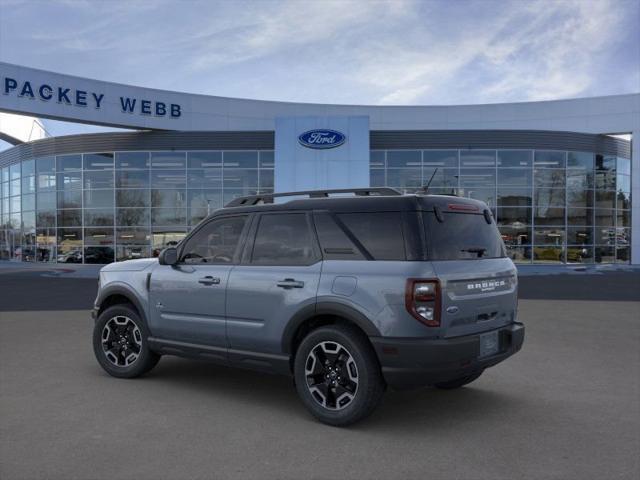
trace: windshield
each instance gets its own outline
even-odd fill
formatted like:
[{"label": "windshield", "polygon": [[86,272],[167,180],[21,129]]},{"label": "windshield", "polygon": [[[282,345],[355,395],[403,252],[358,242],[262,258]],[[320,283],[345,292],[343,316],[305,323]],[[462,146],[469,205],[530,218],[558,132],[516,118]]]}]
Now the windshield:
[{"label": "windshield", "polygon": [[458,260],[475,259],[498,258],[506,256],[501,236],[493,220],[488,224],[484,215],[465,213],[442,212],[442,223],[438,220],[433,212],[427,212],[423,215],[430,260]]}]

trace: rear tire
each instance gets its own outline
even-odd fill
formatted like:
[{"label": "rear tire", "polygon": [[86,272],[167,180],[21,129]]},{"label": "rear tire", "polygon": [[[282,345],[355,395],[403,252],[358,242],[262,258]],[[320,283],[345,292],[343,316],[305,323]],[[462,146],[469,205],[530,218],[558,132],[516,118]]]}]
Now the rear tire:
[{"label": "rear tire", "polygon": [[98,362],[105,371],[114,377],[123,378],[135,378],[148,372],[159,362],[160,355],[150,350],[148,343],[149,332],[144,322],[134,308],[127,304],[118,304],[110,307],[100,314],[95,324],[93,334],[93,343],[94,353]]},{"label": "rear tire", "polygon": [[449,390],[456,389],[466,385],[474,381],[480,377],[483,371],[481,371],[468,375],[446,382],[442,382],[434,384],[435,387],[440,389]]},{"label": "rear tire", "polygon": [[378,405],[385,390],[385,385],[376,355],[363,333],[354,327],[343,325],[331,325],[311,331],[302,341],[297,351],[294,363],[294,372],[296,389],[302,401],[313,416],[323,423],[334,426],[344,426],[355,423],[371,414]]}]

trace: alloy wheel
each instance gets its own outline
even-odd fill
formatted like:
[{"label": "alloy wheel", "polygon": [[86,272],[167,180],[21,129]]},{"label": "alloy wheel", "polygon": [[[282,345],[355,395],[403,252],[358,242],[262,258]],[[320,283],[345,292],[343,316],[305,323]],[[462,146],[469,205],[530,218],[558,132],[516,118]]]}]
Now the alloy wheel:
[{"label": "alloy wheel", "polygon": [[140,329],[130,317],[122,316],[116,316],[107,321],[102,331],[101,338],[102,348],[105,355],[109,362],[118,367],[129,367],[139,358],[142,347],[142,337]]},{"label": "alloy wheel", "polygon": [[342,410],[352,403],[357,392],[359,379],[357,366],[350,352],[340,343],[332,341],[323,341],[313,347],[309,353],[305,362],[305,375],[308,390],[315,401],[323,407],[330,410]]}]

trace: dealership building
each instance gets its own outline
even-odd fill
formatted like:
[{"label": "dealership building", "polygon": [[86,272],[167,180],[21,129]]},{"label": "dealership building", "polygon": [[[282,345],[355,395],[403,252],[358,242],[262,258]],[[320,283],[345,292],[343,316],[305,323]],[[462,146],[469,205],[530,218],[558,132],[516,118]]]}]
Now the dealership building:
[{"label": "dealership building", "polygon": [[180,241],[204,217],[239,196],[257,193],[388,186],[411,194],[430,182],[428,193],[464,196],[484,201],[492,210],[511,259],[521,263],[640,264],[640,141],[640,94],[539,102],[451,106],[362,106],[291,103],[206,96],[116,84],[0,63],[0,112],[128,129],[132,131],[50,137],[26,142],[12,136],[0,125],[0,138],[15,145],[0,152],[0,260],[37,262],[102,263],[157,255],[162,248]]}]

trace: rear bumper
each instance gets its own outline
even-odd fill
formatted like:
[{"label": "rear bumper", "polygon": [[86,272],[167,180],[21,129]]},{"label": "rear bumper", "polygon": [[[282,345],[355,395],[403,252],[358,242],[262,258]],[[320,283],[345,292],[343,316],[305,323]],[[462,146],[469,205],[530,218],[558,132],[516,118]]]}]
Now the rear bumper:
[{"label": "rear bumper", "polygon": [[382,368],[383,375],[388,385],[395,389],[410,389],[456,379],[495,365],[520,350],[524,340],[524,324],[515,323],[499,329],[500,348],[497,354],[479,359],[480,342],[478,334],[448,339],[419,339],[370,337]]}]

